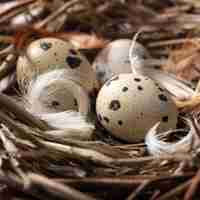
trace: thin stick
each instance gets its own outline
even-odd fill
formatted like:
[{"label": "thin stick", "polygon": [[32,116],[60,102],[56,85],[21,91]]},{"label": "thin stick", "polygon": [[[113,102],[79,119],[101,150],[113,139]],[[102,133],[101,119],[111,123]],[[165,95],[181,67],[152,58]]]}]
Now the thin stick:
[{"label": "thin stick", "polygon": [[0,35],[0,42],[3,43],[9,43],[7,44],[12,43],[14,42],[14,36],[4,35]]},{"label": "thin stick", "polygon": [[0,121],[5,124],[10,128],[14,130],[20,135],[27,138],[31,141],[35,143],[33,144],[36,144],[41,147],[42,145],[32,134],[32,129],[29,128],[31,127],[26,128],[26,126],[21,124],[20,126],[18,122],[17,124],[16,121],[15,121],[7,115],[1,111],[0,112]]},{"label": "thin stick", "polygon": [[187,38],[183,39],[174,39],[162,41],[154,42],[148,44],[148,47],[160,47],[168,45],[173,45],[189,42],[200,42],[200,38]]},{"label": "thin stick", "polygon": [[184,197],[184,200],[191,200],[194,196],[196,191],[197,191],[199,183],[200,183],[200,169],[199,169],[196,175],[194,176],[196,177],[193,177],[190,185]]},{"label": "thin stick", "polygon": [[68,1],[62,6],[57,10],[50,15],[42,21],[36,24],[35,27],[36,29],[45,27],[48,23],[54,20],[64,12],[66,11],[66,9],[82,1],[83,0],[71,0],[70,2]]},{"label": "thin stick", "polygon": [[60,198],[62,199],[79,200],[98,200],[95,198],[91,197],[88,195],[84,194],[79,191],[72,188],[66,185],[64,185],[55,181],[51,181],[53,180],[47,178],[43,176],[32,173],[29,173],[28,176],[33,184],[35,184],[47,190],[47,191],[55,196],[55,195]]},{"label": "thin stick", "polygon": [[134,186],[138,186],[144,182],[146,180],[151,180],[155,178],[151,176],[129,176],[127,177],[99,177],[95,178],[91,177],[78,179],[79,178],[73,179],[54,179],[57,180],[59,182],[71,185],[71,186],[83,188],[85,187],[94,189],[97,188],[101,188],[110,187],[114,188],[118,187],[123,188],[133,188]]},{"label": "thin stick", "polygon": [[9,46],[0,51],[0,58],[1,58],[9,54],[11,54],[14,53],[12,54],[16,53],[15,50],[15,48],[13,44],[10,44]]},{"label": "thin stick", "polygon": [[111,166],[111,164],[113,160],[113,158],[105,155],[97,151],[96,151],[89,149],[85,149],[77,147],[70,146],[68,145],[64,145],[57,143],[53,142],[41,141],[40,142],[48,148],[54,151],[59,151],[65,153],[67,156],[80,159],[91,161],[97,164],[98,164],[106,166]]},{"label": "thin stick", "polygon": [[2,63],[0,66],[0,80],[6,76],[11,72],[14,71],[15,67],[16,55],[14,54],[9,54],[6,58]]},{"label": "thin stick", "polygon": [[145,181],[141,184],[141,185],[137,187],[137,189],[132,192],[128,197],[126,200],[133,200],[138,197],[138,195],[142,193],[147,186],[148,186],[151,181],[147,180]]},{"label": "thin stick", "polygon": [[196,140],[197,138],[200,142],[200,132],[199,125],[197,119],[193,116],[190,117],[191,121],[191,122],[195,131],[194,133],[195,133],[197,137]]},{"label": "thin stick", "polygon": [[156,199],[159,200],[168,200],[176,195],[180,194],[182,192],[187,189],[190,185],[191,184],[191,180],[189,180],[187,181],[171,190],[166,193],[158,198]]},{"label": "thin stick", "polygon": [[182,155],[166,156],[149,156],[137,158],[123,159],[116,159],[112,161],[112,164],[118,165],[122,165],[133,166],[133,165],[141,163],[141,164],[144,163],[155,161],[167,160],[176,161],[191,160],[191,156],[188,154],[189,155],[184,155],[180,154]]},{"label": "thin stick", "polygon": [[[3,14],[4,15],[10,12],[15,9],[23,7],[35,2],[36,1],[38,0],[24,0],[22,1],[17,1],[10,3],[10,7],[6,9],[2,9],[4,10],[0,12],[0,13],[1,18]],[[2,7],[4,6],[2,5],[1,5]]]},{"label": "thin stick", "polygon": [[22,107],[15,102],[12,98],[2,93],[0,93],[0,107],[4,108],[12,113],[13,113],[21,120],[25,123],[33,127],[34,126],[42,130],[49,130],[50,128],[46,123],[41,120],[37,118],[27,111]]}]

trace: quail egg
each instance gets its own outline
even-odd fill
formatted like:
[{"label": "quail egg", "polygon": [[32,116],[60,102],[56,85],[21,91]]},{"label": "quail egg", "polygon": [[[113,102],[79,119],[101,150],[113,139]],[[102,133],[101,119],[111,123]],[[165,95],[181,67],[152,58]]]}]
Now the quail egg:
[{"label": "quail egg", "polygon": [[91,66],[86,58],[77,51],[71,43],[60,39],[48,37],[49,38],[44,38],[36,40],[29,44],[24,55],[20,56],[17,63],[17,77],[18,83],[21,89],[26,91],[27,88],[30,82],[34,80],[38,75],[49,71],[62,68],[66,69],[68,74],[70,78],[77,82],[81,85],[89,92],[93,90],[95,86],[95,74]]},{"label": "quail egg", "polygon": [[147,77],[129,73],[131,74],[123,74],[117,75],[113,77],[105,83],[99,92],[96,103],[96,110],[98,119],[105,129],[106,129],[114,136],[125,141],[130,142],[135,142],[144,139],[145,136],[148,130],[154,126],[157,122],[161,121],[161,130],[167,130],[171,128],[176,128],[178,112],[177,108],[175,104],[166,90],[157,83]]},{"label": "quail egg", "polygon": [[[133,40],[127,39],[120,39],[112,42],[107,45],[97,56],[93,64],[93,68],[96,74],[97,79],[100,85],[102,85],[113,76],[116,75],[123,73],[130,73],[132,72],[130,63],[129,58],[129,49],[131,45],[132,41]],[[135,53],[139,55],[143,58],[149,58],[150,56],[148,52],[142,45],[137,42],[135,44],[135,51],[132,53],[136,54]]]},{"label": "quail egg", "polygon": [[30,112],[35,113],[52,113],[64,111],[68,110],[72,110],[77,111],[85,115],[87,115],[90,109],[90,104],[88,94],[79,84],[63,76],[64,72],[64,68],[59,70],[49,71],[49,72],[39,75],[35,81],[31,82],[25,97],[27,101],[27,107]]}]

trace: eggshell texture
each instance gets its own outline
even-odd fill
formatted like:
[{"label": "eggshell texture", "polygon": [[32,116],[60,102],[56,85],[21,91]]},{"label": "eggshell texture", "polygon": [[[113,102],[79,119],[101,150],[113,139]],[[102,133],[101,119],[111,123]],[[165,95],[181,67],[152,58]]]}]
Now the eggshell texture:
[{"label": "eggshell texture", "polygon": [[78,111],[78,102],[71,90],[66,87],[64,87],[59,83],[53,83],[49,85],[48,85],[45,87],[44,87],[43,91],[39,97],[35,100],[34,98],[32,99],[31,100],[32,112],[35,112],[36,109],[38,113],[44,113],[59,112],[67,110],[74,110]]},{"label": "eggshell texture", "polygon": [[61,69],[59,70],[54,70],[43,74],[38,76],[36,80],[32,84],[31,82],[25,97],[27,104],[25,107],[32,113],[48,113],[65,111],[70,110],[74,110],[79,112],[85,115],[87,115],[90,109],[90,104],[88,95],[86,91],[80,85],[73,81],[63,76],[65,69]]},{"label": "eggshell texture", "polygon": [[98,95],[96,105],[96,110],[98,118],[101,123],[109,132],[115,136],[128,142],[135,142],[144,138],[148,130],[154,126],[157,122],[161,121],[161,130],[167,130],[172,128],[176,128],[177,121],[178,111],[174,103],[171,99],[167,92],[157,83],[150,79],[144,76],[131,74],[121,74],[111,78],[109,81],[107,81],[101,89]]},{"label": "eggshell texture", "polygon": [[[123,73],[131,73],[131,67],[129,59],[129,49],[131,45],[132,41],[133,40],[125,39],[120,39],[112,42],[107,45],[97,56],[93,64],[93,68],[96,74],[97,80],[98,80],[100,85],[104,84],[107,80],[109,80],[112,76],[117,75]],[[143,58],[146,58],[151,57],[150,56],[146,49],[140,44],[136,42],[135,46],[136,45],[134,53],[139,55]]]},{"label": "eggshell texture", "polygon": [[79,51],[75,49],[73,45],[69,42],[64,41],[60,39],[54,38],[43,38],[34,41],[28,46],[26,51],[26,55],[19,57],[17,64],[17,77],[20,88],[25,89],[30,82],[38,75],[51,70],[63,68],[66,69],[71,79],[81,84],[86,90],[90,92],[95,86],[95,74],[91,66],[86,58],[82,55],[81,55]]}]

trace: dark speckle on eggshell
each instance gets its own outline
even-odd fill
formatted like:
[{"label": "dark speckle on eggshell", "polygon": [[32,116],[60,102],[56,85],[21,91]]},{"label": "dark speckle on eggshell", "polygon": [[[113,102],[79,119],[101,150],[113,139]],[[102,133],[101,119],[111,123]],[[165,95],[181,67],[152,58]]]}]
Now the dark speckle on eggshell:
[{"label": "dark speckle on eggshell", "polygon": [[159,70],[160,68],[160,66],[154,66],[154,69]]},{"label": "dark speckle on eggshell", "polygon": [[45,51],[49,50],[52,46],[52,44],[47,42],[41,42],[40,45],[41,48]]},{"label": "dark speckle on eggshell", "polygon": [[69,52],[74,55],[77,55],[77,51],[73,49],[70,49]]},{"label": "dark speckle on eggshell", "polygon": [[71,68],[73,69],[79,67],[82,61],[79,57],[67,56],[66,61],[67,63],[70,67]]},{"label": "dark speckle on eggshell", "polygon": [[162,116],[162,121],[164,122],[168,122],[168,116],[164,116],[163,118]]},{"label": "dark speckle on eggshell", "polygon": [[157,88],[162,92],[166,91],[162,88],[160,87],[159,87]]},{"label": "dark speckle on eggshell", "polygon": [[54,107],[59,106],[61,104],[57,101],[52,101],[51,105]]},{"label": "dark speckle on eggshell", "polygon": [[137,90],[143,90],[143,87],[139,85],[137,88],[139,89]]},{"label": "dark speckle on eggshell", "polygon": [[109,105],[109,109],[113,110],[114,111],[118,110],[118,108],[119,110],[121,106],[119,101],[117,100],[112,100],[110,104]]},{"label": "dark speckle on eggshell", "polygon": [[128,91],[128,86],[127,88],[126,86],[122,88],[123,93],[124,92]]},{"label": "dark speckle on eggshell", "polygon": [[103,118],[105,122],[109,123],[110,120],[106,117],[104,116]]},{"label": "dark speckle on eggshell", "polygon": [[166,101],[164,102],[168,101],[167,97],[163,94],[159,94],[158,96],[161,101]]},{"label": "dark speckle on eggshell", "polygon": [[119,120],[118,123],[120,126],[124,124],[123,123],[122,120]]},{"label": "dark speckle on eggshell", "polygon": [[76,100],[74,97],[74,106],[78,106],[77,98]]},{"label": "dark speckle on eggshell", "polygon": [[137,82],[140,82],[142,80],[139,78],[135,78],[133,79]]},{"label": "dark speckle on eggshell", "polygon": [[159,83],[155,82],[155,86],[162,92],[166,91],[161,87]]}]

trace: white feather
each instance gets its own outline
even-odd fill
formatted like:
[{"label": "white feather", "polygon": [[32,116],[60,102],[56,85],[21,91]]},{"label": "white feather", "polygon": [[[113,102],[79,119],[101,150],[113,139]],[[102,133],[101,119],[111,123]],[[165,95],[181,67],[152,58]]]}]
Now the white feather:
[{"label": "white feather", "polygon": [[[25,97],[28,101],[27,108],[33,113],[42,113],[47,112],[45,113],[64,111],[67,104],[68,99],[62,99],[66,97],[65,96],[56,96],[56,92],[59,90],[62,90],[63,95],[67,94],[70,91],[76,98],[78,102],[79,106],[79,112],[84,113],[86,116],[90,110],[90,103],[88,95],[86,91],[77,83],[72,80],[70,76],[66,75],[66,70],[64,69],[55,69],[57,70],[50,71],[41,75],[39,75],[36,79],[31,82],[28,88],[28,91]],[[56,97],[58,101],[62,101],[62,110],[57,110],[47,104],[50,104],[50,95],[52,94]],[[44,93],[48,90],[49,90],[49,94],[48,92],[46,97]],[[51,86],[51,90],[50,92],[50,88]],[[43,99],[40,98],[43,97]]]},{"label": "white feather", "polygon": [[190,99],[195,93],[196,92],[182,81],[178,79],[173,75],[166,72],[160,71],[162,70],[158,70],[147,68],[142,71],[143,75],[145,75],[154,80],[158,82],[164,87],[174,96],[180,99]]},{"label": "white feather", "polygon": [[159,70],[154,69],[152,63],[156,63],[156,59],[146,59],[144,58],[136,52],[136,42],[137,38],[141,32],[140,30],[138,33],[136,33],[133,39],[131,46],[129,50],[129,59],[131,63],[132,72],[146,76],[156,81],[166,88],[171,94],[180,99],[188,99],[192,97],[195,93],[195,91],[185,83],[185,82],[178,79],[172,74]]},{"label": "white feather", "polygon": [[[132,62],[132,67],[133,73],[137,73],[148,77],[154,80],[160,84],[168,90],[171,94],[179,99],[188,99],[192,97],[195,93],[195,91],[185,83],[187,82],[177,79],[175,75],[156,69],[153,68],[151,64],[152,60],[151,58],[150,60],[146,59],[146,60],[136,55],[137,56],[130,58],[132,59],[131,64]],[[148,62],[149,60],[149,64]]]},{"label": "white feather", "polygon": [[[186,153],[190,151],[199,145],[199,141],[196,137],[195,130],[192,124],[189,120],[187,120],[188,126],[189,124],[190,129],[187,135],[185,136],[177,142],[172,143],[163,141],[160,137],[160,135],[157,131],[158,127],[159,127],[159,123],[158,123],[153,127],[150,129],[146,136],[145,141],[146,146],[149,153],[155,156],[159,156],[170,155],[181,153]],[[172,130],[161,134],[165,134],[175,131],[179,132],[178,131],[178,130]]]},{"label": "white feather", "polygon": [[56,130],[46,131],[46,134],[50,136],[53,135],[64,137],[78,139],[90,139],[95,127],[92,123],[88,122],[87,121],[86,117],[79,113],[80,112],[70,111],[63,111],[65,112],[53,113],[49,113],[36,115],[46,122],[52,127]]},{"label": "white feather", "polygon": [[[89,98],[87,93],[80,85],[70,78],[70,76],[66,76],[66,70],[62,69],[57,69],[43,74],[36,77],[36,79],[31,82],[28,88],[28,91],[25,97],[28,103],[25,105],[26,109],[30,111],[34,115],[40,118],[46,122],[52,127],[56,129],[54,130],[47,131],[43,134],[50,136],[67,138],[86,139],[90,139],[93,132],[95,128],[93,124],[87,121],[87,116],[90,110],[90,103]],[[67,110],[67,105],[69,100],[68,97],[72,98],[76,97],[79,107],[78,111],[71,110]],[[59,102],[59,110],[56,106],[55,108],[51,106],[51,102],[54,99]],[[71,91],[72,96],[66,95]],[[58,90],[62,92],[58,94]],[[51,97],[53,93],[53,99]]]}]

